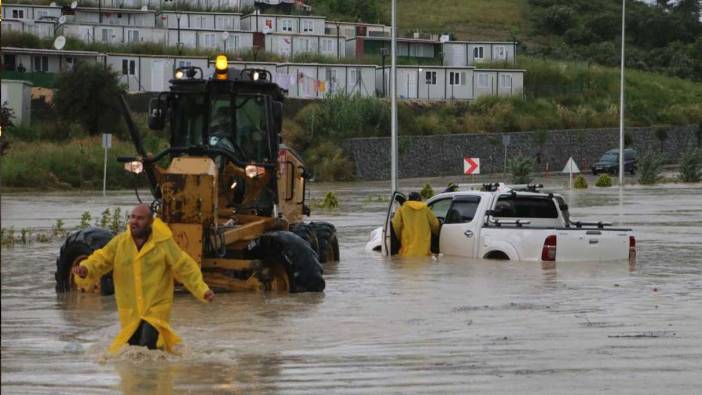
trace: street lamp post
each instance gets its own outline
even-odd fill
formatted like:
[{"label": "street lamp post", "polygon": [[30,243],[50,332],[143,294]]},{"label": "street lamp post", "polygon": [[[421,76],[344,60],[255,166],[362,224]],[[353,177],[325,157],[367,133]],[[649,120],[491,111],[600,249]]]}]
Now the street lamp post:
[{"label": "street lamp post", "polygon": [[183,44],[181,41],[181,37],[180,24],[181,16],[180,14],[176,14],[177,22],[177,43],[176,45],[178,49],[178,54],[180,55],[182,54],[182,50]]},{"label": "street lamp post", "polygon": [[380,49],[381,62],[382,78],[382,94],[384,98],[386,96],[385,79],[385,58],[388,54],[388,48],[384,47]]},{"label": "street lamp post", "polygon": [[619,184],[621,188],[623,186],[624,164],[624,104],[625,106],[624,97],[624,83],[625,61],[625,8],[626,0],[622,0],[622,21],[621,48],[620,93],[620,115],[619,158]]}]

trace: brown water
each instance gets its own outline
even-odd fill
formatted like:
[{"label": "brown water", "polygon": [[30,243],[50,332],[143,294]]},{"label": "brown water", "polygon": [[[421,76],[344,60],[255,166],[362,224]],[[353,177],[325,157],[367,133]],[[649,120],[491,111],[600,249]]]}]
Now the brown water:
[{"label": "brown water", "polygon": [[[546,269],[538,263],[475,261],[445,257],[419,260],[387,260],[363,251],[370,230],[382,222],[385,203],[363,203],[365,197],[387,193],[384,184],[313,185],[313,197],[335,189],[343,206],[338,212],[314,215],[311,219],[335,222],[341,243],[342,262],[325,267],[327,290],[322,294],[282,295],[260,294],[218,294],[215,303],[205,306],[186,294],[177,295],[171,323],[186,343],[181,357],[131,347],[118,357],[108,358],[103,353],[119,327],[113,297],[55,294],[53,275],[59,242],[2,249],[2,394],[108,393],[145,394],[196,393],[352,393],[700,393],[702,375],[702,186],[673,185],[625,189],[621,206],[617,189],[591,190],[570,195],[572,216],[581,220],[610,220],[636,229],[639,261],[632,271],[626,262],[605,264],[562,264]],[[106,207],[130,207],[136,199],[126,192],[104,198],[96,194],[5,194],[2,199],[2,227],[50,226],[60,217],[73,227],[85,209],[97,215]]]}]

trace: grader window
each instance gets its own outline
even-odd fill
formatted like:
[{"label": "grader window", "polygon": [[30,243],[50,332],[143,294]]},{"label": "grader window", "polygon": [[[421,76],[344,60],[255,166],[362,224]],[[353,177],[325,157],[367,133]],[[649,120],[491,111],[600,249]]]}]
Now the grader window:
[{"label": "grader window", "polygon": [[176,99],[173,114],[174,119],[173,128],[172,145],[178,147],[183,147],[198,146],[202,144],[202,134],[204,123],[204,115],[206,110],[204,98],[200,95],[181,95]]},{"label": "grader window", "polygon": [[271,161],[271,152],[268,139],[268,129],[266,109],[266,102],[263,96],[237,96],[236,101],[236,142],[247,157],[246,161],[254,161],[258,163]]}]

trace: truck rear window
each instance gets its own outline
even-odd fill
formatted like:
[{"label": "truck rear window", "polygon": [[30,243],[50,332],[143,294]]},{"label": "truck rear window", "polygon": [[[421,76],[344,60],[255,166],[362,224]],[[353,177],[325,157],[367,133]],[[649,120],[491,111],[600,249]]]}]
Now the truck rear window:
[{"label": "truck rear window", "polygon": [[499,197],[494,209],[495,217],[533,218],[558,218],[558,213],[553,201],[547,197],[531,196],[515,196],[507,195]]}]

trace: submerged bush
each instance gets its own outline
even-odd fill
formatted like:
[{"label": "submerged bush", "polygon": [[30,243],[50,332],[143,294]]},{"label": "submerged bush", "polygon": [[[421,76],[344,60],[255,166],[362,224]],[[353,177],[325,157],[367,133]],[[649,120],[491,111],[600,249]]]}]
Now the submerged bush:
[{"label": "submerged bush", "polygon": [[575,178],[574,187],[574,188],[579,189],[587,189],[588,187],[587,181],[586,180],[584,176],[580,175],[579,175]]},{"label": "submerged bush", "polygon": [[423,187],[420,192],[420,196],[421,195],[423,200],[426,200],[434,196],[434,192],[430,184],[426,183]]},{"label": "submerged bush", "polygon": [[534,163],[532,159],[525,157],[518,156],[508,161],[508,170],[512,176],[512,182],[516,184],[525,184],[530,183],[531,179],[530,175],[534,167]]},{"label": "submerged bush", "polygon": [[658,155],[652,152],[648,152],[642,156],[639,162],[639,168],[640,174],[639,183],[646,185],[652,185],[659,181],[660,177],[660,173],[662,169],[663,162],[662,158]]},{"label": "submerged bush", "polygon": [[682,182],[699,182],[702,177],[701,171],[702,165],[702,152],[697,149],[695,150],[688,150],[682,157],[680,161],[679,168],[680,173],[679,177]]},{"label": "submerged bush", "polygon": [[601,174],[596,181],[595,185],[598,187],[611,187],[613,183],[611,177],[607,174]]}]

